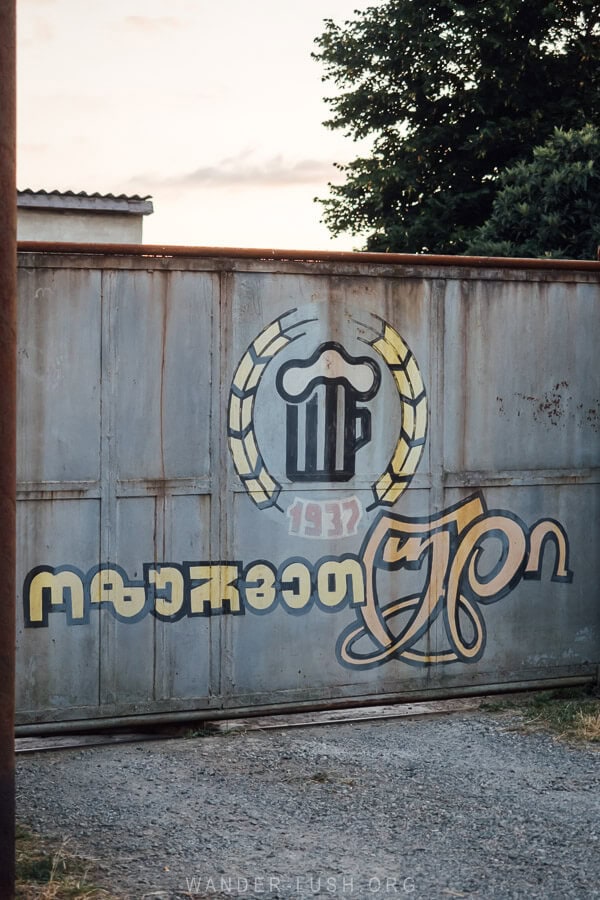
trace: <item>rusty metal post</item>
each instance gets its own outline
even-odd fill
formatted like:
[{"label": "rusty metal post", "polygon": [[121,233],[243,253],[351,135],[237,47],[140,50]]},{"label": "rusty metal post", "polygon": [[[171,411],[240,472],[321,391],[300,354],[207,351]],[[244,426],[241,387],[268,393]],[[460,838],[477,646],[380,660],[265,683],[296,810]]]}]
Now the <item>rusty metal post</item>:
[{"label": "rusty metal post", "polygon": [[15,561],[16,429],[16,139],[16,0],[0,0],[0,378],[0,692],[0,897],[9,899],[14,896],[15,882],[15,773],[14,750],[15,638]]}]

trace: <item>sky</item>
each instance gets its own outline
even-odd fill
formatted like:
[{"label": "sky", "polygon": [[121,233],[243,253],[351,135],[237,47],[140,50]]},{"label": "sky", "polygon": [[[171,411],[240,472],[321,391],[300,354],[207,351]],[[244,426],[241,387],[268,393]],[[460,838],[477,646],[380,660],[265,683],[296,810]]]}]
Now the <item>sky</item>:
[{"label": "sky", "polygon": [[327,182],[344,180],[332,163],[344,163],[367,149],[322,124],[330,111],[323,99],[336,91],[330,82],[322,83],[323,66],[310,57],[326,17],[340,23],[353,17],[353,11],[380,4],[382,0],[134,0],[104,0],[98,4],[80,0],[18,0],[18,123],[17,178],[19,188],[153,195],[155,213],[144,220],[144,242],[204,246],[355,250],[361,246],[361,237],[347,235],[334,238],[320,221],[321,209],[312,198],[328,196]]}]

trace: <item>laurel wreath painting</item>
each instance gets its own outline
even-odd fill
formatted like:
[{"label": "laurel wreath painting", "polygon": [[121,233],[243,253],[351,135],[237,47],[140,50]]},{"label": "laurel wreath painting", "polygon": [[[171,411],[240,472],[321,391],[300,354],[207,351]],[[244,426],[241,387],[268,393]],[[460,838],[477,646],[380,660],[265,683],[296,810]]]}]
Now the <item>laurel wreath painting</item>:
[{"label": "laurel wreath painting", "polygon": [[384,359],[394,378],[401,402],[401,432],[390,462],[385,472],[372,487],[374,502],[370,508],[378,506],[392,506],[407,487],[418,466],[425,445],[427,428],[427,399],[421,375],[415,357],[399,334],[387,323],[380,319],[382,330],[376,339],[368,343]]},{"label": "laurel wreath painting", "polygon": [[[256,338],[248,348],[236,368],[229,396],[228,421],[229,445],[235,470],[251,499],[261,509],[274,507],[282,511],[277,502],[282,485],[271,475],[261,454],[254,430],[254,404],[261,380],[269,364],[281,350],[306,334],[295,330],[317,319],[311,318],[284,324],[297,310],[293,308],[269,324]],[[426,440],[427,424],[427,398],[416,360],[409,347],[395,329],[375,315],[380,327],[372,341],[363,340],[384,360],[391,372],[401,402],[401,427],[398,439],[386,470],[372,486],[374,501],[369,509],[379,506],[392,506],[407,487],[418,466]]]}]

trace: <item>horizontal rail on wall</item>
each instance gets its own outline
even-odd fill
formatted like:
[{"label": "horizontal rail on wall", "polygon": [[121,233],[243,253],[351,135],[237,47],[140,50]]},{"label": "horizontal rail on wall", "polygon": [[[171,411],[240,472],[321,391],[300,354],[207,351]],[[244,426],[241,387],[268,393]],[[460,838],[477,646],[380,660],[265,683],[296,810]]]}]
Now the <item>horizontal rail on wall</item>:
[{"label": "horizontal rail on wall", "polygon": [[285,249],[176,246],[169,245],[47,242],[22,241],[18,243],[18,251],[25,252],[64,254],[117,255],[128,256],[186,258],[230,258],[260,260],[276,260],[327,261],[360,264],[379,264],[405,266],[446,266],[472,268],[528,269],[545,270],[588,271],[600,273],[600,261],[586,260],[543,259],[416,254],[303,250]]}]

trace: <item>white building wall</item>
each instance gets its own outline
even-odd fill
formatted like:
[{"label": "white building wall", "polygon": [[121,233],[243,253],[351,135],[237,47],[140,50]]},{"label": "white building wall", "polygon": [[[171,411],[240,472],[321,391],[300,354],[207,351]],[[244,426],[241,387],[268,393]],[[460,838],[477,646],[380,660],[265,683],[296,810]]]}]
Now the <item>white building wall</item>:
[{"label": "white building wall", "polygon": [[87,212],[46,210],[19,208],[17,218],[17,240],[27,241],[113,243],[142,243],[143,217],[129,214]]}]

